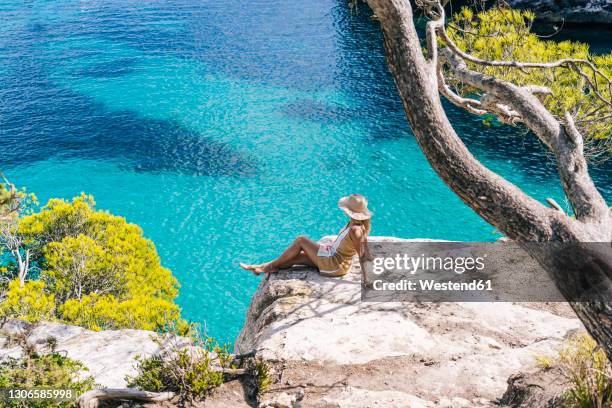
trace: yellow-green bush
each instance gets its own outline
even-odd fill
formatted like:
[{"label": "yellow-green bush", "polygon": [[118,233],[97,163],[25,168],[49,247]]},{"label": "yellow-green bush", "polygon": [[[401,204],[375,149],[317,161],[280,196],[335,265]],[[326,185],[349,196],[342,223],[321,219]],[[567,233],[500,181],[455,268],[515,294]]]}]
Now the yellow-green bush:
[{"label": "yellow-green bush", "polygon": [[228,345],[220,346],[211,339],[207,337],[198,348],[186,347],[176,344],[172,344],[161,353],[147,358],[140,358],[136,367],[137,372],[135,376],[126,378],[128,386],[154,392],[167,391],[175,392],[184,398],[204,397],[224,382],[223,368],[229,368],[231,358]]},{"label": "yellow-green bush", "polygon": [[555,363],[555,359],[553,357],[546,355],[538,355],[540,356],[536,356],[536,363],[538,367],[544,370],[548,370],[552,368],[553,367]]},{"label": "yellow-green bush", "polygon": [[180,318],[180,308],[173,302],[178,294],[178,283],[169,269],[163,267],[153,243],[144,237],[142,229],[120,217],[96,209],[92,196],[81,195],[69,201],[54,198],[38,212],[24,217],[19,221],[19,232],[29,244],[35,262],[40,268],[39,279],[45,294],[54,296],[56,316],[65,322],[80,325],[94,330],[126,328],[162,330],[170,325],[186,332],[189,326]]},{"label": "yellow-green bush", "polygon": [[[612,78],[612,53],[601,55],[591,55],[587,44],[570,41],[557,42],[542,39],[532,32],[531,28],[535,15],[530,11],[523,11],[496,7],[476,13],[469,8],[465,7],[453,15],[448,25],[447,31],[452,40],[463,50],[481,59],[527,62],[551,62],[566,58],[590,60],[607,78]],[[612,111],[609,105],[599,99],[585,78],[569,67],[563,67],[542,69],[538,68],[519,69],[505,66],[485,66],[475,63],[467,62],[471,69],[509,81],[517,85],[536,85],[548,87],[553,95],[541,96],[542,103],[557,117],[562,118],[566,109],[575,117],[576,125],[590,144],[609,151],[612,123],[609,119]],[[590,68],[584,65],[579,65],[591,82],[599,84],[599,94],[609,101],[611,97],[609,87],[600,75],[596,76]],[[464,95],[479,94],[478,90],[463,86],[452,79],[452,72],[448,71],[449,83],[456,85],[457,91]]]},{"label": "yellow-green bush", "polygon": [[597,344],[587,333],[583,332],[574,336],[558,350],[558,356],[550,356],[546,355],[536,356],[536,363],[542,370],[558,369],[565,381],[566,389],[562,396],[565,408],[607,408],[612,407],[612,367],[603,349],[599,348]]},{"label": "yellow-green bush", "polygon": [[64,302],[70,299],[81,299],[89,293],[106,293],[114,295],[120,294],[124,286],[123,277],[120,273],[120,268],[116,265],[112,256],[100,245],[95,240],[84,234],[80,234],[75,237],[65,237],[59,242],[50,242],[44,248],[44,268],[40,277],[47,283],[48,289],[54,293],[60,302]]},{"label": "yellow-green bush", "polygon": [[18,318],[29,322],[33,322],[45,319],[53,319],[55,308],[55,298],[53,294],[48,294],[44,292],[45,287],[44,283],[39,281],[26,281],[22,287],[18,279],[14,279],[9,283],[7,292],[4,301],[0,303],[0,316],[6,318]]},{"label": "yellow-green bush", "polygon": [[5,220],[19,216],[20,213],[27,212],[32,205],[37,203],[37,197],[33,194],[27,193],[25,188],[18,189],[4,178],[4,177],[0,172],[0,177],[3,177],[3,182],[0,182],[0,220]]},{"label": "yellow-green bush", "polygon": [[172,300],[136,294],[126,300],[121,300],[114,296],[92,294],[83,297],[81,300],[71,299],[59,306],[59,313],[63,320],[95,330],[127,328],[136,328],[146,330],[164,330],[171,326],[179,333],[184,334],[190,330],[188,324],[180,318],[180,310]]},{"label": "yellow-green bush", "polygon": [[260,359],[256,359],[251,362],[251,366],[250,368],[253,374],[257,388],[257,395],[261,395],[268,391],[270,387],[273,383],[273,380],[270,366],[264,361]]}]

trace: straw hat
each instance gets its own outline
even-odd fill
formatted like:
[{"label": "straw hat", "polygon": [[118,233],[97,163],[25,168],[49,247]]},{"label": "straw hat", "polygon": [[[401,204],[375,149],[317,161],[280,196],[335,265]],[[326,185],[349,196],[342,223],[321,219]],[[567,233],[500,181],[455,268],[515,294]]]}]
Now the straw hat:
[{"label": "straw hat", "polygon": [[367,207],[368,203],[366,198],[359,194],[351,194],[351,195],[341,198],[338,203],[339,208],[345,212],[350,218],[357,220],[365,220],[371,218],[372,214]]}]

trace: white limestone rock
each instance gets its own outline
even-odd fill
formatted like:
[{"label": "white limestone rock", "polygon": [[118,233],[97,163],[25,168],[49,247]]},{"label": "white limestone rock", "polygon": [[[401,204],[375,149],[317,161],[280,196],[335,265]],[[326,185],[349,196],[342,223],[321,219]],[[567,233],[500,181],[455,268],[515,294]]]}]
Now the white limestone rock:
[{"label": "white limestone rock", "polygon": [[[499,303],[442,303],[434,304],[362,302],[359,265],[355,261],[349,274],[341,278],[323,278],[313,269],[296,269],[275,274],[261,283],[252,299],[243,328],[235,343],[236,353],[245,353],[254,350],[273,367],[274,383],[259,400],[262,406],[339,407],[488,407],[505,393],[509,376],[534,369],[536,355],[553,354],[570,332],[583,328],[566,305],[550,305]],[[28,341],[42,351],[49,336],[57,340],[57,349],[86,366],[97,383],[104,387],[121,388],[126,386],[125,376],[134,374],[135,356],[151,356],[161,351],[165,339],[150,331],[126,330],[95,332],[78,327],[42,322],[30,333]],[[231,381],[218,389],[206,402],[206,407],[239,407],[252,405],[245,398],[249,392],[240,381]],[[0,331],[0,358],[19,357],[20,349],[9,343],[8,336],[23,329],[23,323],[8,321]],[[392,241],[394,238],[371,238],[371,241]],[[528,257],[517,262],[530,262]]]},{"label": "white limestone rock", "polygon": [[[38,350],[45,351],[47,338],[52,337],[56,339],[57,343],[56,351],[64,352],[68,358],[81,361],[88,368],[87,375],[92,375],[98,385],[108,388],[126,388],[125,376],[135,374],[134,366],[136,356],[150,356],[160,351],[160,345],[164,345],[163,338],[160,344],[155,340],[160,338],[156,333],[143,330],[110,330],[97,332],[78,327],[46,322],[42,322],[35,327],[28,337],[28,343],[35,345]],[[13,321],[5,324],[0,331],[0,359],[10,357],[18,358],[20,354],[20,348],[8,344],[8,337],[11,333],[15,334],[25,327],[25,323]]]},{"label": "white limestone rock", "polygon": [[[264,359],[287,365],[284,376],[299,385],[310,378],[317,378],[316,386],[343,381],[352,388],[331,387],[324,393],[307,386],[303,406],[318,406],[315,401],[335,401],[336,406],[376,406],[363,401],[389,401],[379,406],[394,406],[393,399],[400,406],[449,406],[461,406],[458,401],[465,400],[468,406],[483,406],[480,401],[492,401],[504,394],[508,379],[512,374],[535,366],[535,355],[554,354],[560,343],[572,332],[582,327],[578,319],[568,311],[562,315],[531,305],[507,303],[442,303],[434,304],[361,302],[359,263],[354,262],[349,274],[341,278],[324,278],[313,269],[282,271],[263,280],[253,298],[247,313],[245,325],[235,344],[236,352],[242,353],[254,350]],[[348,395],[364,404],[354,405]],[[393,374],[386,374],[386,367]]]}]

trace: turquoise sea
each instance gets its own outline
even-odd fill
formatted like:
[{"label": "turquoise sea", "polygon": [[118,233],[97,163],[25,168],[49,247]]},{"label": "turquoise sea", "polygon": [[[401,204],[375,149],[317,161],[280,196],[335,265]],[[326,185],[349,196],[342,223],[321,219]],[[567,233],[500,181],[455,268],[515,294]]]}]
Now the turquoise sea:
[{"label": "turquoise sea", "polygon": [[[72,197],[83,191],[94,195],[99,206],[140,225],[156,245],[165,266],[170,267],[182,285],[179,301],[186,318],[206,324],[210,335],[232,341],[242,325],[244,313],[259,280],[238,268],[238,261],[262,261],[274,256],[299,233],[316,238],[337,232],[346,221],[335,206],[339,197],[355,191],[368,196],[374,213],[373,234],[488,242],[499,236],[455,196],[433,173],[409,130],[395,87],[386,67],[378,28],[364,8],[350,11],[346,0],[195,1],[191,0],[0,1],[0,167],[13,182],[37,194],[42,202],[52,197]],[[550,197],[564,203],[554,165],[531,135],[505,126],[486,127],[481,120],[449,106],[448,111],[458,132],[478,158],[540,200]],[[608,200],[612,199],[611,167],[593,169],[597,184]]]}]

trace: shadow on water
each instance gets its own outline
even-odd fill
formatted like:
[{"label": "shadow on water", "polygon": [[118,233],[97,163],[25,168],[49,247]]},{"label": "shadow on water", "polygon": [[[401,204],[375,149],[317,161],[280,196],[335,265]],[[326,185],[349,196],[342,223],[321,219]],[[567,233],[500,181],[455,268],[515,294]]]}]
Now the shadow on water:
[{"label": "shadow on water", "polygon": [[133,73],[138,62],[138,58],[118,58],[113,61],[93,64],[77,71],[76,75],[80,77],[89,78],[94,78],[98,79],[102,78],[109,79],[121,77]]},{"label": "shadow on water", "polygon": [[[8,167],[28,164],[53,158],[68,159],[111,160],[127,170],[142,172],[175,172],[197,176],[250,176],[256,172],[256,163],[253,159],[225,144],[185,128],[173,121],[144,118],[131,111],[108,111],[103,105],[88,98],[65,89],[53,87],[47,83],[38,82],[33,90],[23,89],[18,92],[8,92],[6,88],[0,89],[0,151],[2,155],[2,165]],[[12,89],[30,86],[21,72]]]},{"label": "shadow on water", "polygon": [[[212,7],[190,8],[186,19],[178,24],[160,25],[156,14],[139,8],[116,8],[114,2],[97,6],[96,13],[83,13],[61,24],[31,22],[25,29],[31,34],[48,38],[64,38],[75,32],[82,36],[96,35],[118,43],[126,43],[145,52],[169,52],[178,57],[201,58],[231,76],[261,82],[262,78],[279,86],[305,88],[332,83],[350,98],[350,107],[306,98],[286,105],[283,112],[287,117],[327,124],[357,123],[363,131],[363,143],[375,145],[386,140],[412,137],[394,82],[388,71],[382,48],[382,38],[378,25],[371,17],[371,11],[360,2],[352,10],[346,1],[338,0],[328,12],[335,30],[331,40],[314,24],[321,15],[300,14],[298,10],[275,7],[282,14],[269,22],[256,12],[242,24],[257,26],[257,30],[226,31],[238,22],[226,21],[227,14]],[[137,171],[173,171],[196,175],[249,175],[255,171],[255,161],[226,145],[184,128],[176,122],[143,118],[131,111],[109,112],[101,105],[83,96],[50,86],[40,65],[28,73],[28,65],[14,68],[17,73],[2,90],[2,116],[0,148],[4,150],[5,162],[10,165],[55,157],[110,158]],[[535,137],[506,126],[486,128],[480,119],[445,103],[445,107],[453,125],[470,150],[486,164],[513,163],[512,170],[534,180],[549,181],[557,178],[554,164]],[[92,65],[77,71],[76,75],[83,78],[115,78],[132,73],[138,58],[126,57]],[[308,38],[297,37],[306,49],[269,46],[269,41],[285,43],[288,34],[303,35],[302,31],[295,32],[293,27],[304,19]],[[612,165],[592,166],[593,177],[603,189],[612,175]],[[229,2],[226,6],[240,8],[233,20],[248,11],[236,3]],[[275,32],[268,29],[282,19],[282,24]],[[178,1],[176,7],[186,7],[186,3]],[[323,44],[315,47],[318,39]]]}]

